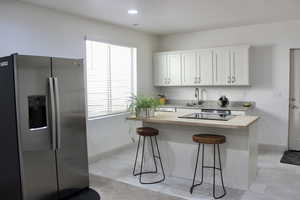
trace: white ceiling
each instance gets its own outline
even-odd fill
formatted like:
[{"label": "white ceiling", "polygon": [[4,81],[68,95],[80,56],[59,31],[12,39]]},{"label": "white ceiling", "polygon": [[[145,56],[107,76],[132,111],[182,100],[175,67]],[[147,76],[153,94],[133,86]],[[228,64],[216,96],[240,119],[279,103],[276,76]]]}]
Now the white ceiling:
[{"label": "white ceiling", "polygon": [[[174,33],[230,27],[244,25],[282,21],[296,19],[300,19],[300,0],[21,0],[45,7],[52,8],[77,15],[83,16],[111,23],[130,27],[139,30],[157,34],[170,34]],[[127,14],[127,10],[134,8],[140,12],[135,16],[131,16]],[[134,27],[133,24],[140,24]]]}]

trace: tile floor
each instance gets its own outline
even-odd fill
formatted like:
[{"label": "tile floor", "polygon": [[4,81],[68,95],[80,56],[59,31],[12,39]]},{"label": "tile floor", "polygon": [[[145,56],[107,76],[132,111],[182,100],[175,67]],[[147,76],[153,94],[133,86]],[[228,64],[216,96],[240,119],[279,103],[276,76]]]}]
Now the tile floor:
[{"label": "tile floor", "polygon": [[184,200],[184,199],[156,192],[149,190],[144,189],[124,183],[110,179],[102,177],[100,178],[95,176],[91,176],[90,178],[90,182],[92,186],[92,188],[98,192],[103,200],[140,200],[144,199],[149,200]]},{"label": "tile floor", "polygon": [[[274,152],[266,151],[260,153],[258,164],[258,174],[257,178],[248,191],[227,188],[227,195],[222,199],[227,200],[300,200],[300,166],[289,165],[279,163],[282,153],[283,152]],[[163,183],[152,185],[143,185],[139,184],[137,177],[132,176],[132,169],[135,152],[135,145],[133,145],[112,154],[108,154],[90,165],[90,172],[94,180],[102,181],[103,177],[144,189],[148,190],[184,199],[193,200],[208,200],[212,199],[212,185],[206,184],[195,189],[193,195],[188,192],[191,184],[191,179],[186,179],[171,177],[167,177],[166,181]],[[170,199],[166,196],[158,199]],[[120,190],[116,190],[117,193]]]}]

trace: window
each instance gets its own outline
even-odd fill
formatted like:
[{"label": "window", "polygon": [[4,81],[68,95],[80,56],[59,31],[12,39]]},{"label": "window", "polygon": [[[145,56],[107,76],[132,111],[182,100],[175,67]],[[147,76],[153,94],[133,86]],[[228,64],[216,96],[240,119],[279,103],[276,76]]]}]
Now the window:
[{"label": "window", "polygon": [[87,67],[87,83],[88,117],[90,118],[126,112],[131,101],[131,96],[136,93],[136,65],[137,61],[136,54],[136,48],[115,45],[88,40],[86,41]]}]

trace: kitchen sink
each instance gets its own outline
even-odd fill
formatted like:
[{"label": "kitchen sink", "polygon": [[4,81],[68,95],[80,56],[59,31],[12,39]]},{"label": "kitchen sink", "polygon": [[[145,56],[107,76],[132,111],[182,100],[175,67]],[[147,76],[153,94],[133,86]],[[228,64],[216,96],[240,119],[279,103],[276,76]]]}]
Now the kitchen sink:
[{"label": "kitchen sink", "polygon": [[186,106],[191,107],[198,107],[203,105],[204,103],[204,101],[199,101],[198,104],[194,102],[192,103],[186,103]]}]

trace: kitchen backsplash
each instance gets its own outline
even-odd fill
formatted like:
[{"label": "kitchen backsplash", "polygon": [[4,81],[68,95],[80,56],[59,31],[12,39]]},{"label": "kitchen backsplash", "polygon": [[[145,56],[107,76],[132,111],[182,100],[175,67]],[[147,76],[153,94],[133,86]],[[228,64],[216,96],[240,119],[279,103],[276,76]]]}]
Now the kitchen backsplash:
[{"label": "kitchen backsplash", "polygon": [[[221,87],[200,87],[198,88],[203,90],[204,88],[203,96],[203,100],[218,100],[220,96],[224,95],[228,97],[230,101],[255,101],[255,100],[254,96],[250,93],[252,93],[251,88],[247,87],[248,88],[242,87],[231,88]],[[163,88],[160,88],[160,94],[165,94],[167,99],[184,100],[195,100],[195,87],[167,87]],[[201,90],[200,91],[200,98],[201,96]]]}]

